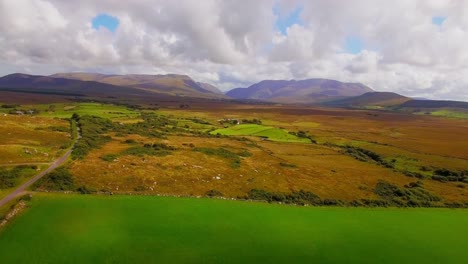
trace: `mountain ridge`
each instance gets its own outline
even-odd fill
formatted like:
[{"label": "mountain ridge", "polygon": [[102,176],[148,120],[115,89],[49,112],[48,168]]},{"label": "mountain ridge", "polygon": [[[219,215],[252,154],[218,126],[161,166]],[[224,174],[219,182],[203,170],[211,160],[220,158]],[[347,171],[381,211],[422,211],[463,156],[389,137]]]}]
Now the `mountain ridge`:
[{"label": "mountain ridge", "polygon": [[79,72],[74,73],[57,73],[49,76],[55,78],[62,78],[80,80],[91,80],[96,82],[128,87],[144,90],[151,92],[161,93],[170,95],[196,97],[207,98],[225,98],[225,96],[215,87],[211,85],[194,81],[190,76],[177,74],[152,75],[144,74],[128,74],[124,75],[112,74],[102,74]]},{"label": "mountain ridge", "polygon": [[229,91],[225,94],[236,99],[253,99],[284,103],[316,103],[334,99],[361,95],[367,92],[372,92],[372,89],[360,83],[347,83],[334,80],[315,78],[316,79],[294,80],[264,80],[254,84],[246,88],[236,88]]}]

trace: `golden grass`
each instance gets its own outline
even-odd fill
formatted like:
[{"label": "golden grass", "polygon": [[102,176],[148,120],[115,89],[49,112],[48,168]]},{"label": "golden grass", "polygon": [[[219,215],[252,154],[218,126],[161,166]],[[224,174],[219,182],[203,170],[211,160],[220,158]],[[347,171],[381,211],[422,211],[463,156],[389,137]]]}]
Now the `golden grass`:
[{"label": "golden grass", "polygon": [[0,114],[0,164],[19,163],[49,162],[53,160],[63,151],[62,147],[70,142],[70,134],[66,132],[59,132],[48,129],[50,127],[60,127],[69,128],[68,122],[63,120],[43,118],[32,116],[24,116],[8,115]]}]

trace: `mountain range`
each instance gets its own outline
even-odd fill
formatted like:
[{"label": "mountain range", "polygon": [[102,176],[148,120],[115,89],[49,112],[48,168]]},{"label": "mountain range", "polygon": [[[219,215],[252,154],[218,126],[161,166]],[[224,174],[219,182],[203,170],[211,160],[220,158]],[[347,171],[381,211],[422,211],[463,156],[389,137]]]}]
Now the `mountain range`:
[{"label": "mountain range", "polygon": [[315,103],[333,100],[343,98],[357,96],[374,91],[370,88],[360,83],[345,83],[334,80],[322,79],[309,79],[305,80],[265,80],[252,85],[247,88],[238,88],[231,90],[226,93],[227,96],[237,99],[249,99],[264,100],[283,103]]},{"label": "mountain range", "polygon": [[132,100],[138,102],[152,103],[163,100],[175,102],[182,100],[186,101],[215,100],[219,101],[246,100],[250,102],[262,102],[296,104],[311,104],[335,107],[358,108],[390,108],[394,109],[459,108],[468,109],[468,102],[417,100],[390,92],[378,92],[360,83],[349,83],[325,79],[287,80],[264,80],[245,88],[235,88],[224,94],[216,87],[207,83],[198,82],[186,75],[169,74],[165,75],[145,75],[141,74],[113,75],[79,72],[77,73],[59,73],[48,76],[32,75],[17,73],[8,75],[0,78],[0,92],[52,95],[70,98],[113,98],[117,100]]}]

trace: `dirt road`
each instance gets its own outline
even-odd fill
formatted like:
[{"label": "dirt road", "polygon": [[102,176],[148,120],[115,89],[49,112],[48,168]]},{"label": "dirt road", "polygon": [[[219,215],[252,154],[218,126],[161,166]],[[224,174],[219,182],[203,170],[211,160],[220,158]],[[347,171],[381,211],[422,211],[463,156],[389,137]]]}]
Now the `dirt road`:
[{"label": "dirt road", "polygon": [[19,194],[25,190],[35,182],[51,171],[63,164],[67,159],[70,155],[73,149],[69,149],[67,152],[49,166],[48,168],[32,178],[25,183],[20,186],[7,196],[0,200],[0,207],[1,207],[13,199]]}]

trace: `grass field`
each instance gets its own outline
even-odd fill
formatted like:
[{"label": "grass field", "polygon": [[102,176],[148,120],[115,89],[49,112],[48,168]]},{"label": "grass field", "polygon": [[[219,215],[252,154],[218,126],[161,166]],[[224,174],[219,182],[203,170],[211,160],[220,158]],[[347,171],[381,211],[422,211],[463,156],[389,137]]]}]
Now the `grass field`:
[{"label": "grass field", "polygon": [[0,232],[0,263],[7,263],[317,263],[464,263],[468,257],[466,249],[468,242],[468,211],[443,209],[374,209],[352,208],[313,208],[220,200],[142,196],[90,196],[41,194],[34,197],[30,208]]},{"label": "grass field", "polygon": [[468,119],[468,114],[467,112],[463,112],[447,110],[437,110],[439,111],[435,111],[431,112],[431,115],[436,116],[448,117],[453,118],[457,118]]},{"label": "grass field", "polygon": [[40,116],[58,118],[69,118],[75,113],[82,115],[92,115],[112,119],[129,119],[136,118],[140,115],[138,112],[131,110],[124,106],[96,103],[72,103],[68,104],[53,104],[39,105],[33,106],[41,110]]},{"label": "grass field", "polygon": [[6,115],[0,114],[0,164],[3,165],[19,163],[51,162],[53,160],[63,152],[64,148],[68,147],[70,143],[70,125],[68,121],[56,119],[45,118],[34,116],[26,116]]},{"label": "grass field", "polygon": [[212,136],[218,134],[232,136],[251,136],[264,137],[270,139],[268,140],[283,142],[306,142],[310,143],[310,140],[305,138],[300,138],[294,135],[290,134],[286,131],[282,129],[277,128],[268,126],[253,124],[242,124],[220,129],[215,130],[211,132]]}]

